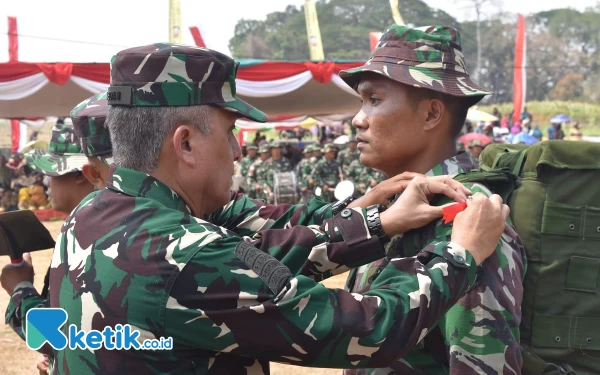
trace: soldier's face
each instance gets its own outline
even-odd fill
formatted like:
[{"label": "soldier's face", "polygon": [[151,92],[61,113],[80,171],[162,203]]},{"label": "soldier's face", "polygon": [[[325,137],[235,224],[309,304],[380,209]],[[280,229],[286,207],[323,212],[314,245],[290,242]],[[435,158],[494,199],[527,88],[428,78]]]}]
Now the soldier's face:
[{"label": "soldier's face", "polygon": [[348,144],[348,148],[352,151],[356,150],[357,147],[357,143],[355,142],[351,142]]},{"label": "soldier's face", "polygon": [[234,172],[234,161],[241,157],[241,148],[233,132],[235,128],[235,122],[239,116],[220,108],[215,108],[213,114],[211,122],[211,131],[209,135],[203,134],[198,130],[194,128],[191,137],[183,144],[193,155],[194,162],[190,164],[193,170],[181,169],[179,178],[189,191],[193,191],[200,195],[202,204],[200,208],[203,212],[198,214],[210,213],[216,209],[225,205],[230,200],[229,190]]},{"label": "soldier's face", "polygon": [[281,148],[277,147],[273,147],[275,148],[271,148],[271,155],[273,159],[278,160],[281,156]]},{"label": "soldier's face", "polygon": [[270,156],[270,152],[263,152],[259,154],[261,155],[260,156],[263,161],[268,159]]},{"label": "soldier's face", "polygon": [[474,146],[469,148],[470,153],[475,157],[479,157],[483,149],[481,146]]},{"label": "soldier's face", "polygon": [[257,150],[253,149],[249,149],[248,151],[248,155],[251,159],[252,158],[256,157],[257,153]]},{"label": "soldier's face", "polygon": [[77,206],[84,197],[93,191],[93,187],[81,172],[73,172],[61,176],[51,177],[47,185],[50,189],[53,209],[60,212],[68,214]]},{"label": "soldier's face", "polygon": [[365,166],[381,170],[389,176],[393,176],[404,171],[424,149],[427,140],[418,108],[413,108],[410,99],[409,87],[373,73],[365,73],[362,78],[357,91],[361,97],[362,107],[360,111],[354,118],[352,123],[357,129],[358,148],[360,152],[360,162]]}]

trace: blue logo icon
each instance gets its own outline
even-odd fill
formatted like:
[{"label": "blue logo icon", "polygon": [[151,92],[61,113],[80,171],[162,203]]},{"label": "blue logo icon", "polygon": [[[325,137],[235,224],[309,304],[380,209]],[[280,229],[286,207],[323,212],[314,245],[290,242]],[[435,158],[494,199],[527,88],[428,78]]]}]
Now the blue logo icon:
[{"label": "blue logo icon", "polygon": [[33,308],[27,312],[26,319],[26,342],[28,347],[33,350],[37,350],[47,343],[55,349],[60,350],[64,349],[68,343],[68,339],[60,330],[67,320],[67,314],[65,310],[58,308]]},{"label": "blue logo icon", "polygon": [[78,330],[74,323],[68,326],[68,337],[60,330],[67,321],[68,313],[62,308],[33,308],[26,313],[26,342],[28,347],[33,350],[37,350],[47,343],[55,350],[64,350],[67,346],[72,350],[79,349],[84,350],[89,349],[96,350],[103,347],[110,350],[114,349],[169,350],[173,349],[173,338],[167,337],[141,340],[139,331],[129,324],[117,324],[114,328],[108,326],[102,331],[94,330],[86,331]]}]

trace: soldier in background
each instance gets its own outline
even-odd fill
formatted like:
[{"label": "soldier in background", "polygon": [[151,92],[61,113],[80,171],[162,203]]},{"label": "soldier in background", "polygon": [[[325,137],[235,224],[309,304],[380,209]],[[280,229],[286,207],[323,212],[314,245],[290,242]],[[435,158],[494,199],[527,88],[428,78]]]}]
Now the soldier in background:
[{"label": "soldier in background", "polygon": [[481,141],[482,140],[480,140],[476,139],[472,140],[468,143],[468,152],[472,159],[474,164],[475,169],[479,168],[479,157],[483,150],[483,145]]},{"label": "soldier in background", "polygon": [[344,150],[339,153],[337,160],[342,170],[345,179],[347,176],[348,170],[350,166],[353,161],[358,160],[360,153],[357,149],[357,141],[355,136],[351,136],[349,140],[347,145],[348,147]]},{"label": "soldier in background", "polygon": [[311,174],[311,177],[315,187],[315,194],[319,196],[317,189],[320,189],[320,198],[326,202],[335,202],[334,192],[336,185],[342,180],[342,175],[340,166],[335,158],[337,147],[332,144],[328,144],[325,148],[325,157],[317,162]]},{"label": "soldier in background", "polygon": [[369,189],[374,187],[378,184],[386,179],[388,177],[382,172],[365,166],[360,163],[360,160],[353,161],[348,169],[347,179],[353,182],[357,191],[362,195],[366,194]]},{"label": "soldier in background", "polygon": [[296,173],[298,185],[303,203],[305,204],[309,202],[313,195],[312,192],[312,188],[309,184],[309,177],[312,170],[312,166],[309,160],[312,158],[313,150],[314,149],[312,145],[307,145],[303,151],[304,157],[298,164],[296,167]]},{"label": "soldier in background", "polygon": [[241,159],[240,164],[240,173],[244,180],[243,188],[250,198],[256,198],[256,192],[252,185],[248,184],[249,169],[256,160],[258,160],[258,154],[257,156],[258,147],[254,144],[246,144],[247,155]]},{"label": "soldier in background", "polygon": [[266,178],[269,194],[270,197],[275,190],[275,175],[279,173],[289,172],[293,170],[290,160],[282,155],[282,147],[280,142],[274,141],[270,147],[271,158],[267,162]]},{"label": "soldier in background", "polygon": [[260,157],[250,166],[247,179],[249,188],[253,190],[255,199],[262,199],[266,201],[269,199],[270,191],[267,182],[267,163],[270,157],[270,147],[266,144],[262,144],[258,150]]}]

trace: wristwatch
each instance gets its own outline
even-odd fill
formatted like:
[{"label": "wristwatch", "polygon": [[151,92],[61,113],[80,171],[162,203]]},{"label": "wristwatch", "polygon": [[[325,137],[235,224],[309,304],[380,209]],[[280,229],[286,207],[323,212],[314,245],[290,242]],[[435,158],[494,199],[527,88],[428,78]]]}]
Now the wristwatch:
[{"label": "wristwatch", "polygon": [[382,228],[380,218],[380,213],[384,211],[387,207],[384,205],[378,205],[380,204],[367,207],[366,212],[367,226],[370,234],[377,237],[381,240],[389,240],[389,238]]}]

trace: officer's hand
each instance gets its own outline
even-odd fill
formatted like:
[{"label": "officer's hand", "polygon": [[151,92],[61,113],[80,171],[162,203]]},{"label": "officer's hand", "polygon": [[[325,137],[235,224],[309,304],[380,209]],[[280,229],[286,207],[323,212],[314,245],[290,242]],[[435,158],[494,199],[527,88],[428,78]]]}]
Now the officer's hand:
[{"label": "officer's hand", "polygon": [[0,283],[2,287],[6,290],[9,295],[12,295],[16,286],[21,282],[28,281],[33,283],[34,277],[34,270],[32,265],[29,259],[23,259],[25,260],[21,266],[13,266],[12,264],[8,264],[4,266],[0,275]]},{"label": "officer's hand", "polygon": [[443,194],[459,202],[467,200],[464,193],[461,188],[458,191],[453,188],[452,180],[446,176],[424,177],[419,176],[412,179],[408,184],[405,190],[398,200],[387,210],[380,215],[381,224],[386,234],[390,235],[394,235],[406,232],[423,226],[434,220],[443,217],[442,207],[430,206],[429,201],[434,195]]},{"label": "officer's hand", "polygon": [[447,191],[452,195],[447,195],[454,200],[460,202],[464,201],[471,192],[460,183],[447,176],[426,177],[421,174],[409,172],[405,172],[385,180],[378,184],[367,194],[349,204],[348,208],[357,207],[365,208],[371,205],[376,204],[388,205],[390,199],[396,195],[403,192],[415,177],[427,178],[425,179],[441,182],[450,187],[454,192]]},{"label": "officer's hand", "polygon": [[494,252],[505,227],[505,221],[509,215],[510,211],[509,207],[502,202],[502,198],[497,195],[493,195],[489,198],[482,194],[477,193],[471,199],[467,200],[468,208],[457,215],[454,221],[451,240],[468,250],[474,258],[477,265],[479,265]]}]

